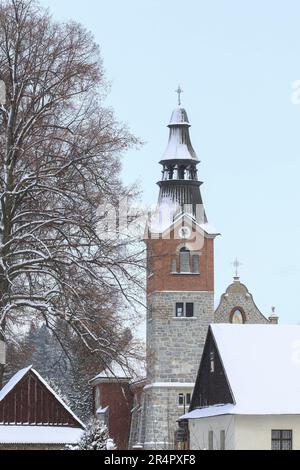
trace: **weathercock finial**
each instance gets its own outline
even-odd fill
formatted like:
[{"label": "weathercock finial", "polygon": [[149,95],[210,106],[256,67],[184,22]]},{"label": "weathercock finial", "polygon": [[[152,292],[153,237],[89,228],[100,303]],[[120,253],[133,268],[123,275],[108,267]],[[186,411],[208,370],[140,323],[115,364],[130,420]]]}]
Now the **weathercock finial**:
[{"label": "weathercock finial", "polygon": [[183,92],[183,91],[180,86],[180,84],[175,92],[178,94],[178,104],[180,107],[181,103],[181,95]]}]

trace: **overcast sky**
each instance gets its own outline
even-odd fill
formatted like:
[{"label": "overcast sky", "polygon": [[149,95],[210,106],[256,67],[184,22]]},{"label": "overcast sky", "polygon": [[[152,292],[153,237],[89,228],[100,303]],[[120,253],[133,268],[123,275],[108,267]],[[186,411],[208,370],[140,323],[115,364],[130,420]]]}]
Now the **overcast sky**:
[{"label": "overcast sky", "polygon": [[222,235],[215,244],[216,305],[221,294],[232,280],[233,272],[232,260],[237,256],[243,264],[240,270],[242,282],[246,283],[262,313],[269,315],[274,304],[282,323],[300,323],[300,157],[300,106],[291,102],[292,83],[300,78],[300,1],[249,0],[245,1],[235,0],[214,1],[190,0],[42,0],[42,4],[48,6],[56,20],[72,19],[79,21],[92,31],[101,49],[108,78],[113,86],[106,103],[114,108],[119,119],[128,122],[133,132],[146,143],[142,149],[130,151],[123,159],[123,176],[128,184],[138,179],[143,190],[143,202],[155,204],[158,194],[157,182],[161,175],[158,163],[167,144],[168,134],[167,124],[176,102],[175,90],[180,82],[184,92],[182,99],[192,125],[191,132],[192,143],[200,159],[199,176],[204,183],[202,191],[208,217]]}]

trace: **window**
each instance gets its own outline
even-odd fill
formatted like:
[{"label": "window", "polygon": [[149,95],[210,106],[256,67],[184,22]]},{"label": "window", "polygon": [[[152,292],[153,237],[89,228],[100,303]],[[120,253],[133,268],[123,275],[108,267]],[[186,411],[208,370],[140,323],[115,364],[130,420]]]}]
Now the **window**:
[{"label": "window", "polygon": [[274,450],[292,450],[292,430],[272,430],[272,442],[271,449]]},{"label": "window", "polygon": [[225,430],[221,430],[220,433],[220,450],[225,450]]},{"label": "window", "polygon": [[242,308],[240,307],[236,307],[231,311],[230,318],[230,322],[234,324],[241,324],[245,323],[245,314]]},{"label": "window", "polygon": [[213,439],[214,435],[213,437],[213,431],[209,431],[208,436],[208,446],[209,450],[213,450],[214,448]]},{"label": "window", "polygon": [[214,355],[214,351],[211,351],[210,354],[210,372],[213,373],[214,373],[215,369],[215,365],[214,360],[215,359]]},{"label": "window", "polygon": [[192,258],[192,272],[195,273],[199,273],[199,255],[193,255]]},{"label": "window", "polygon": [[187,394],[181,393],[179,393],[178,396],[178,405],[181,406],[189,406],[191,402],[191,393],[185,393]]},{"label": "window", "polygon": [[184,304],[182,303],[176,303],[176,317],[183,317],[184,315]]},{"label": "window", "polygon": [[186,317],[193,317],[194,315],[194,304],[192,303],[186,303]]},{"label": "window", "polygon": [[178,396],[178,405],[180,406],[184,406],[184,394],[182,393],[181,392]]},{"label": "window", "polygon": [[183,303],[179,302],[181,303],[176,303],[176,317],[193,317],[194,315],[194,304],[189,302],[185,303]]},{"label": "window", "polygon": [[184,248],[181,248],[179,256],[180,260],[180,272],[185,273],[189,273],[190,271],[190,252],[187,248],[183,247]]},{"label": "window", "polygon": [[181,165],[180,165],[178,169],[178,179],[183,179],[184,181],[185,177],[185,166]]},{"label": "window", "polygon": [[170,166],[168,169],[168,175],[170,180],[174,179],[173,178],[174,170],[174,166]]},{"label": "window", "polygon": [[171,262],[171,273],[175,273],[177,272],[176,259],[177,258],[173,258]]}]

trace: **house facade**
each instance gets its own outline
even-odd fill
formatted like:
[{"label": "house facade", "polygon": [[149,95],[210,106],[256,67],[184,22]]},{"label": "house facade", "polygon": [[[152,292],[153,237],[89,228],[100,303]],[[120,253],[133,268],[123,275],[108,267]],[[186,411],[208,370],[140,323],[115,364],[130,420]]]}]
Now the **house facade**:
[{"label": "house facade", "polygon": [[213,324],[209,329],[197,377],[189,412],[181,417],[181,422],[186,424],[187,431],[185,437],[191,450],[300,450],[300,364],[298,350],[300,342],[300,325],[239,325]]}]

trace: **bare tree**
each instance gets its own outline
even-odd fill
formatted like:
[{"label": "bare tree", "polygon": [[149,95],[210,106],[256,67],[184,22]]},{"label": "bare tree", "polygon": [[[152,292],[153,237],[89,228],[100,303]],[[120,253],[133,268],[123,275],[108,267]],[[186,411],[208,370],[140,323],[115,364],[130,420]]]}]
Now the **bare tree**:
[{"label": "bare tree", "polygon": [[[103,322],[100,329],[95,328],[99,315],[103,315],[110,304],[120,303],[119,291],[130,303],[140,299],[141,276],[136,268],[143,265],[143,253],[128,239],[102,237],[99,229],[103,223],[96,207],[107,202],[116,206],[119,196],[132,196],[132,190],[123,187],[120,180],[120,153],[138,143],[125,126],[116,122],[112,111],[103,107],[102,100],[107,89],[99,50],[92,37],[80,24],[73,22],[58,24],[33,0],[8,0],[0,3],[0,79],[6,84],[6,104],[0,105],[0,339],[4,340],[12,325],[22,324],[33,317],[54,330],[57,319],[67,322],[88,350],[102,357],[104,362],[117,354],[114,343]],[[0,386],[4,366],[0,365]]]}]

